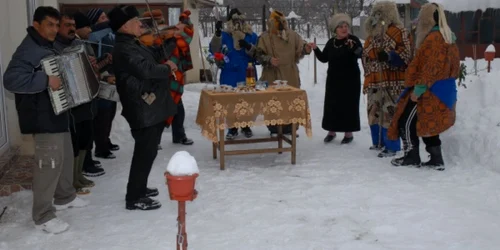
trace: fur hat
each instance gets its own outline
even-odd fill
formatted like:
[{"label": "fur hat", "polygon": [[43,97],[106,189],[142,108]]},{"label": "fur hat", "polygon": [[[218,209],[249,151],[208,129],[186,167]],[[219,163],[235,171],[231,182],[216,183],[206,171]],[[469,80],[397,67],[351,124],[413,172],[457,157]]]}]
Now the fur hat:
[{"label": "fur hat", "polygon": [[350,27],[351,27],[351,17],[348,15],[343,13],[339,13],[334,15],[330,18],[328,23],[330,31],[333,32],[335,32],[336,28],[341,25],[345,23],[346,24]]},{"label": "fur hat", "polygon": [[76,12],[74,15],[75,25],[76,25],[76,29],[80,29],[85,27],[89,27],[91,26],[91,22],[90,21],[86,15],[80,12]]},{"label": "fur hat", "polygon": [[439,4],[433,3],[427,3],[422,6],[419,14],[416,33],[416,48],[418,48],[425,39],[428,34],[435,26],[439,26],[439,30],[443,37],[446,43],[451,44],[454,42],[453,34],[447,23],[446,17],[445,15],[443,6]]},{"label": "fur hat", "polygon": [[95,24],[101,15],[104,11],[102,9],[98,8],[92,8],[94,9],[90,9],[87,13],[87,16],[91,23],[91,24]]},{"label": "fur hat", "polygon": [[365,26],[366,32],[369,36],[381,35],[380,33],[383,29],[383,27],[387,28],[388,26],[393,25],[399,28],[405,28],[400,18],[396,3],[392,1],[377,1],[373,6],[370,15],[366,20]]},{"label": "fur hat", "polygon": [[111,10],[108,14],[110,21],[109,27],[115,32],[119,29],[127,22],[131,19],[132,19],[139,16],[139,12],[138,11],[134,6],[128,5],[119,5]]}]

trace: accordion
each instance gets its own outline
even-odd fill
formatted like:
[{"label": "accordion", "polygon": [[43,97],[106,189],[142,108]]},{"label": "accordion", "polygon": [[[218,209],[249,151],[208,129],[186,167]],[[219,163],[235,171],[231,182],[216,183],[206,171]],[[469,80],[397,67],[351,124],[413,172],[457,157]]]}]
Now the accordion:
[{"label": "accordion", "polygon": [[49,86],[49,95],[55,114],[58,115],[72,108],[91,101],[98,95],[100,85],[99,81],[88,58],[84,44],[69,47],[63,50],[61,54],[47,57],[41,60],[41,66],[48,76],[58,76],[61,80],[61,87],[57,90],[52,90]]}]

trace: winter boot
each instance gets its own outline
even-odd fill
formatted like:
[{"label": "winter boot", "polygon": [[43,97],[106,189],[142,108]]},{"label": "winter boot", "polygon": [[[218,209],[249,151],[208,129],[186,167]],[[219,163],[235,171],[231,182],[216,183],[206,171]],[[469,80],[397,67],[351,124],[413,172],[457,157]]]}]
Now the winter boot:
[{"label": "winter boot", "polygon": [[249,128],[251,127],[243,127],[245,128],[241,128],[242,133],[243,133],[246,138],[251,138],[253,135],[253,133],[251,129]]},{"label": "winter boot", "polygon": [[79,175],[81,175],[81,173],[78,169],[78,164],[80,157],[78,156],[74,158],[73,171],[73,185],[76,190],[76,193],[79,195],[83,195],[88,194],[91,192],[87,189],[86,188],[85,190],[86,186],[80,182]]},{"label": "winter boot", "polygon": [[238,136],[238,129],[236,128],[229,128],[227,133],[226,136],[226,140],[231,140],[236,139],[234,138]]},{"label": "winter boot", "polygon": [[441,150],[441,146],[433,146],[431,147],[426,147],[426,151],[430,154],[430,160],[427,162],[422,163],[422,166],[432,168],[436,170],[441,171],[445,170],[445,168]]},{"label": "winter boot", "polygon": [[393,150],[390,150],[386,148],[382,150],[377,156],[380,158],[392,157],[396,155],[397,152]]},{"label": "winter boot", "polygon": [[397,167],[402,166],[409,166],[420,167],[421,161],[419,153],[419,149],[418,147],[414,147],[406,153],[406,150],[403,157],[393,159],[391,162],[392,165]]},{"label": "winter boot", "polygon": [[78,176],[79,182],[85,186],[87,188],[94,187],[95,185],[96,184],[92,181],[86,178],[85,177],[83,174],[83,166],[85,161],[85,157],[87,152],[86,150],[80,150],[77,164],[78,170]]}]

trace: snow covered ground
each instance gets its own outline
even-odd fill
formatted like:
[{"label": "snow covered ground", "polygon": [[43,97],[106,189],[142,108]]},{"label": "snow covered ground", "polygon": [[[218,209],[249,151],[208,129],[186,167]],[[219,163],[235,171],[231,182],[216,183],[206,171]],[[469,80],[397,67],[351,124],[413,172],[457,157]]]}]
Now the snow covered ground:
[{"label": "snow covered ground", "polygon": [[[187,115],[185,124],[188,136],[196,140],[193,146],[172,145],[170,129],[163,134],[162,146],[149,179],[149,185],[160,189],[159,199],[164,206],[159,210],[145,212],[124,210],[125,190],[133,146],[133,142],[126,121],[118,114],[114,122],[112,140],[122,147],[116,154],[118,159],[102,161],[107,174],[95,179],[97,185],[86,198],[92,202],[89,207],[58,212],[58,216],[71,224],[70,230],[60,235],[50,235],[34,230],[31,218],[31,192],[21,192],[0,199],[0,207],[9,206],[0,223],[0,249],[44,249],[53,250],[90,249],[94,250],[145,249],[175,249],[177,204],[169,200],[163,174],[170,158],[177,151],[186,150],[197,159],[200,172],[197,182],[198,198],[187,204],[187,228],[190,250],[256,250],[260,249],[301,250],[352,250],[415,250],[420,249],[489,250],[498,249],[500,242],[500,197],[499,193],[500,173],[500,126],[500,59],[493,63],[494,71],[489,74],[482,70],[478,76],[469,75],[466,82],[468,89],[459,89],[458,115],[456,125],[442,137],[447,170],[443,172],[421,169],[391,167],[388,159],[378,159],[374,151],[369,151],[370,141],[365,109],[366,103],[363,95],[361,103],[362,131],[355,134],[354,142],[349,145],[340,145],[339,141],[325,145],[322,140],[326,133],[321,128],[326,66],[318,62],[318,84],[313,83],[313,61],[311,56],[302,61],[300,65],[303,87],[308,93],[313,122],[313,139],[306,138],[302,127],[299,131],[297,165],[290,165],[290,154],[270,154],[227,157],[226,171],[220,171],[218,161],[212,159],[211,143],[201,135],[195,121],[200,90],[205,84],[187,85],[184,99]],[[269,136],[265,127],[257,127],[254,136]],[[467,60],[468,71],[472,71],[472,61]],[[479,69],[484,69],[486,62],[479,62]],[[427,153],[422,149],[422,159],[426,160]]]}]

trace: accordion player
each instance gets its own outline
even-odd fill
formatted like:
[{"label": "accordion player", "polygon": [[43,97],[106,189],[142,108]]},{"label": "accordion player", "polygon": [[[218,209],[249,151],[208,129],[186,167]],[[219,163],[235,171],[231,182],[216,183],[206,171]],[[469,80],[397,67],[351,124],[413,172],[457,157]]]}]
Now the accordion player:
[{"label": "accordion player", "polygon": [[42,59],[41,64],[47,75],[58,76],[62,82],[61,87],[57,90],[53,90],[49,88],[49,95],[55,114],[59,115],[67,110],[91,101],[99,94],[100,83],[88,58],[88,55],[84,45],[80,45],[72,46],[63,50],[61,54],[48,57]]}]

